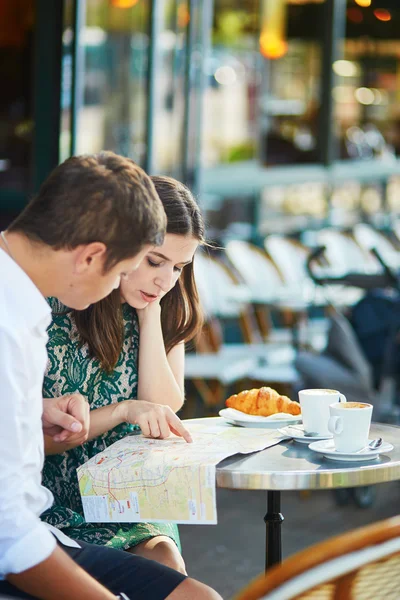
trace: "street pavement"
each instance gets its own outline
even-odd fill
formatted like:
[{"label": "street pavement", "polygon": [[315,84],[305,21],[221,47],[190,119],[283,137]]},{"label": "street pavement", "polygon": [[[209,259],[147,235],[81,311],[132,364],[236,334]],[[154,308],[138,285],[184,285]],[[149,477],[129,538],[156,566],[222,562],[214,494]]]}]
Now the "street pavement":
[{"label": "street pavement", "polygon": [[[253,578],[263,571],[265,539],[265,529],[263,519],[266,509],[266,491],[235,491],[219,489],[217,494],[218,512],[218,526],[196,526],[180,525],[180,531],[184,557],[188,573],[193,577],[215,588],[225,600],[229,600]],[[333,493],[329,491],[313,492],[307,495],[296,492],[286,492],[282,494],[282,512],[285,518],[282,528],[283,556],[288,556],[313,544],[354,528],[399,514],[400,481],[374,486],[375,497],[370,508],[359,508],[352,499],[344,506],[338,505]]]}]

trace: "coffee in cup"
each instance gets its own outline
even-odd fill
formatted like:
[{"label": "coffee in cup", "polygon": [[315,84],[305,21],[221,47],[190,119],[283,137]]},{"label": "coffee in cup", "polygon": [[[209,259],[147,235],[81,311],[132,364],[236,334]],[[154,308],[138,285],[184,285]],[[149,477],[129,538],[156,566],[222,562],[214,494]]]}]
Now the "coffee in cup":
[{"label": "coffee in cup", "polygon": [[360,408],[368,408],[370,405],[366,403],[352,402],[346,402],[346,405],[343,405],[343,408],[349,409]]},{"label": "coffee in cup", "polygon": [[330,416],[329,408],[332,403],[346,403],[346,397],[338,391],[330,389],[306,389],[299,392],[299,400],[301,407],[303,426],[305,435],[309,434],[330,437],[331,433],[328,429],[328,423]]},{"label": "coffee in cup", "polygon": [[330,407],[330,417],[328,423],[328,429],[333,435],[335,447],[338,452],[350,453],[359,451],[367,446],[369,435],[373,406],[367,403],[350,402],[345,404],[339,403],[333,403]]}]

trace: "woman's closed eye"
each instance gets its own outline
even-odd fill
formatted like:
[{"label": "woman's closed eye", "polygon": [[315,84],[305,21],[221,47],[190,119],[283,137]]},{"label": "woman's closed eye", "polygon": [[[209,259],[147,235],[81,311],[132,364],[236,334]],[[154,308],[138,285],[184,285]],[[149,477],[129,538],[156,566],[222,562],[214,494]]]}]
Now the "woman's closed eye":
[{"label": "woman's closed eye", "polygon": [[164,261],[157,263],[153,261],[149,258],[147,258],[147,263],[148,261],[149,266],[156,268],[162,266],[163,262]]},{"label": "woman's closed eye", "polygon": [[[149,258],[147,258],[148,263],[151,267],[155,268],[163,266],[164,262],[165,261],[162,261],[158,263],[155,262]],[[174,271],[180,273],[182,272],[183,267],[174,266]]]}]

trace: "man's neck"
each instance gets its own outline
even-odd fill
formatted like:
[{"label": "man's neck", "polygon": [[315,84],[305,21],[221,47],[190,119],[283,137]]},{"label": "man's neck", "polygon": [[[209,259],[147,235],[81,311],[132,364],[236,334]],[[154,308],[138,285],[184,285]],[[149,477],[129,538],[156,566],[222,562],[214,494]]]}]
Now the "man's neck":
[{"label": "man's neck", "polygon": [[43,245],[31,242],[25,235],[19,232],[11,232],[5,231],[6,244],[0,235],[0,246],[10,257],[27,275],[41,292],[43,296],[50,296],[55,283],[54,279],[55,275],[54,262],[51,249],[48,249]]}]

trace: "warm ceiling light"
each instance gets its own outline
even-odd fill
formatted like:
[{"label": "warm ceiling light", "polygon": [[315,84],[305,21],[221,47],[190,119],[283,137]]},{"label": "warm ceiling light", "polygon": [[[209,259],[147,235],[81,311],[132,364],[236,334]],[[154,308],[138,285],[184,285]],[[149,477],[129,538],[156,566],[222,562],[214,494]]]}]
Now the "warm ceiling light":
[{"label": "warm ceiling light", "polygon": [[286,41],[276,36],[269,33],[264,33],[266,34],[261,34],[259,42],[260,42],[260,51],[263,56],[269,59],[277,59],[283,57],[287,53],[288,45]]},{"label": "warm ceiling light", "polygon": [[391,20],[392,17],[390,12],[388,10],[384,9],[376,9],[375,11],[374,9],[374,14],[377,19],[383,22],[387,22]]},{"label": "warm ceiling light", "polygon": [[287,11],[286,0],[261,0],[261,31],[259,41],[260,51],[263,56],[268,59],[278,59],[284,56],[287,52],[288,46],[286,38],[286,27]]},{"label": "warm ceiling light", "polygon": [[125,9],[130,8],[134,6],[138,3],[139,0],[111,0],[112,7],[113,6],[119,8]]},{"label": "warm ceiling light", "polygon": [[355,0],[356,4],[360,6],[361,7],[365,8],[371,6],[372,0]]}]

